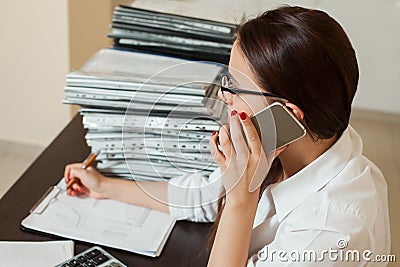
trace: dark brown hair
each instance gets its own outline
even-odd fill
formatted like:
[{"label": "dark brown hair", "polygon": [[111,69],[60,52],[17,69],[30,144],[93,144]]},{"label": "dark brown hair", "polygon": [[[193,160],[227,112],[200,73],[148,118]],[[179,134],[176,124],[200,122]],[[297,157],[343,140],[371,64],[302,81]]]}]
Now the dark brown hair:
[{"label": "dark brown hair", "polygon": [[[346,34],[340,25],[325,12],[297,7],[284,6],[279,8],[265,12],[240,26],[237,32],[237,44],[257,78],[256,83],[265,90],[274,93],[296,105],[304,112],[304,118],[302,122],[310,134],[317,139],[339,138],[348,126],[352,102],[358,85],[359,73],[355,52]],[[271,168],[261,186],[260,196],[267,186],[278,181],[282,176],[282,167],[278,157],[273,163]],[[221,197],[218,202],[218,214],[208,244],[208,249],[212,247],[223,208],[224,197]]]}]

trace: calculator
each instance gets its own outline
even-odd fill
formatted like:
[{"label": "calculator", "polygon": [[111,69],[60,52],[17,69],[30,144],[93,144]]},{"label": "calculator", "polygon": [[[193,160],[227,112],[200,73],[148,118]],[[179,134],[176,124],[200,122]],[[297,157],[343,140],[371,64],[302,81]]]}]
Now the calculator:
[{"label": "calculator", "polygon": [[94,246],[88,249],[83,252],[60,264],[54,267],[90,267],[94,266],[99,267],[128,267],[103,249],[98,246]]}]

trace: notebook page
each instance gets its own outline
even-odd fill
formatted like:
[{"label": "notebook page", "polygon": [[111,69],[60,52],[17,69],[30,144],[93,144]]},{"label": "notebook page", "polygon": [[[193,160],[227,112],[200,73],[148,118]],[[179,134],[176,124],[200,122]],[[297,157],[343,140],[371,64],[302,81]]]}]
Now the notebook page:
[{"label": "notebook page", "polygon": [[73,241],[56,241],[34,242],[30,242],[0,241],[0,266],[27,267],[25,266],[36,267],[50,267],[58,264],[73,257],[74,250]]}]

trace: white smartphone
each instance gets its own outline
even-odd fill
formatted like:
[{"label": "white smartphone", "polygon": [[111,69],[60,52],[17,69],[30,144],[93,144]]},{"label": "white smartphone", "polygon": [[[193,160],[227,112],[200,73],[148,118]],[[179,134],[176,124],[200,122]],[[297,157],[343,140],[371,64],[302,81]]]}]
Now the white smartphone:
[{"label": "white smartphone", "polygon": [[[280,148],[297,140],[306,135],[306,129],[288,109],[279,102],[275,102],[252,116],[251,119],[257,130],[259,135],[265,152],[268,153]],[[270,129],[271,127],[275,127],[275,129]]]}]

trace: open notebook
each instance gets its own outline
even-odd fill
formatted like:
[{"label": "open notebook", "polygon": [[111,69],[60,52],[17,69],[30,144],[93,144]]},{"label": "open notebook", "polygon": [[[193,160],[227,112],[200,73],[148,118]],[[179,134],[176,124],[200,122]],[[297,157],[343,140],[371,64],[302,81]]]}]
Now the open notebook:
[{"label": "open notebook", "polygon": [[21,224],[22,228],[26,228],[68,238],[74,239],[129,251],[149,256],[155,257],[159,256],[172,230],[175,223],[175,219],[169,215],[161,212],[108,199],[98,200],[91,198],[81,198],[68,196],[65,189],[66,185],[63,179],[56,186],[52,187],[32,209],[31,214],[24,219]]}]

